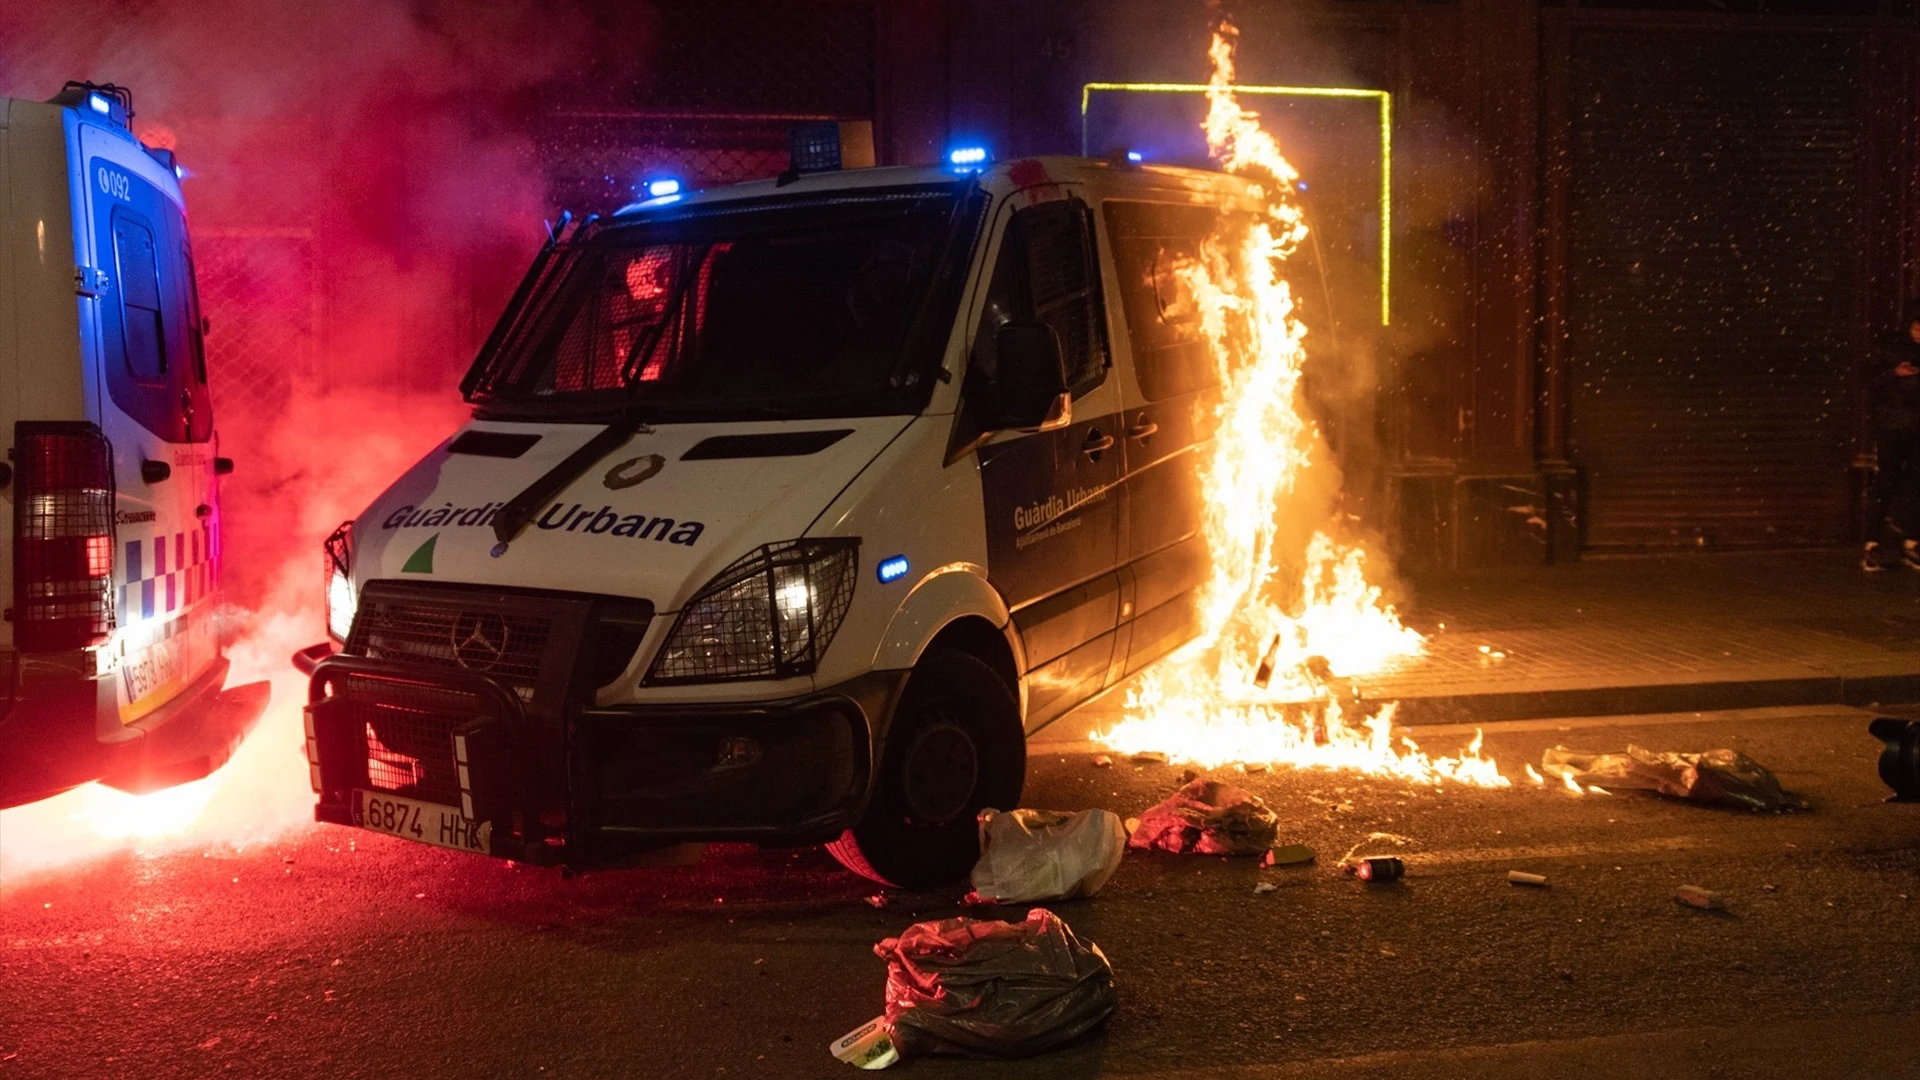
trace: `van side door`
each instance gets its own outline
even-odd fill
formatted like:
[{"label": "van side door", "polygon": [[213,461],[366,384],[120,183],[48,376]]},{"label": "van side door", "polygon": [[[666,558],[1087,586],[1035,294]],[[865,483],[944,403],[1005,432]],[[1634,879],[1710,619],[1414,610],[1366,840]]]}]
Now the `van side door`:
[{"label": "van side door", "polygon": [[1200,628],[1199,595],[1210,568],[1205,537],[1205,497],[1198,473],[1211,439],[1220,397],[1215,359],[1200,326],[1198,310],[1182,281],[1181,270],[1199,257],[1201,245],[1214,232],[1219,213],[1209,205],[1109,200],[1101,207],[1127,327],[1133,380],[1128,387],[1121,433],[1125,441],[1129,550],[1126,557],[1133,593],[1125,672],[1130,675],[1191,638]]},{"label": "van side door", "polygon": [[1118,432],[1121,397],[1113,379],[1092,216],[1086,203],[1070,195],[1024,205],[1016,198],[1005,226],[969,363],[968,385],[975,392],[996,373],[995,332],[1008,321],[1038,321],[1052,327],[1061,343],[1073,402],[1072,422],[1049,432],[1000,432],[977,451],[987,524],[988,578],[1006,599],[1026,650],[1029,731],[1047,722],[1107,686],[1121,601],[1117,571],[1125,552],[1124,460]]}]

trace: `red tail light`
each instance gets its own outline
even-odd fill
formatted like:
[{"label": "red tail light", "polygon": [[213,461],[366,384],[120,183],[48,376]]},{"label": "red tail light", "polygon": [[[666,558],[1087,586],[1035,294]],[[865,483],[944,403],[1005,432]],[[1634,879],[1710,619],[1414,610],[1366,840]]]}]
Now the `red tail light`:
[{"label": "red tail light", "polygon": [[14,594],[13,618],[17,649],[34,652],[84,648],[106,642],[115,627],[113,572],[115,537],[111,446],[92,423],[21,422],[16,425],[15,449]]}]

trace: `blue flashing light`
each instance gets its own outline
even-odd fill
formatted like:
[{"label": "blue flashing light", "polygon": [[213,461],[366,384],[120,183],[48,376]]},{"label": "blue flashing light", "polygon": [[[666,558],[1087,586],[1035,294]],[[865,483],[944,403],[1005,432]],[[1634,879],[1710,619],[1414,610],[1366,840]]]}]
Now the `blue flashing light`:
[{"label": "blue flashing light", "polygon": [[662,178],[649,181],[645,184],[645,191],[650,198],[661,198],[679,194],[682,189],[681,181],[674,178]]},{"label": "blue flashing light", "polygon": [[111,105],[109,99],[104,95],[97,93],[90,93],[88,99],[89,107],[96,113],[103,115],[111,115]]},{"label": "blue flashing light", "polygon": [[1127,160],[1132,163],[1139,163],[1144,161],[1144,154],[1138,151],[1128,150],[1126,156]]},{"label": "blue flashing light", "polygon": [[952,166],[976,166],[983,165],[988,159],[987,150],[983,147],[974,146],[956,148],[949,152],[949,161]]},{"label": "blue flashing light", "polygon": [[177,180],[183,180],[187,175],[186,171],[182,165],[176,163],[173,167],[173,172]]},{"label": "blue flashing light", "polygon": [[1309,190],[1309,184],[1305,181],[1298,181],[1296,185],[1298,191],[1305,192]]},{"label": "blue flashing light", "polygon": [[908,559],[903,555],[896,555],[881,561],[877,567],[877,578],[883,584],[897,580],[907,574],[909,567]]}]

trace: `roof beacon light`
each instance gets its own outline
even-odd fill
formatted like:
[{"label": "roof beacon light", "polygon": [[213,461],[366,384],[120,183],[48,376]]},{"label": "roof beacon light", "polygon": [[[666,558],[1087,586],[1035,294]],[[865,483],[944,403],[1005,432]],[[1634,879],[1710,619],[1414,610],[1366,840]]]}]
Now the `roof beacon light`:
[{"label": "roof beacon light", "polygon": [[1144,161],[1144,153],[1134,150],[1128,150],[1126,154],[1127,161],[1134,163],[1140,163]]},{"label": "roof beacon light", "polygon": [[949,164],[961,170],[976,170],[988,161],[988,151],[982,146],[957,147],[949,152]]},{"label": "roof beacon light", "polygon": [[877,567],[877,578],[883,584],[897,580],[907,574],[909,567],[908,559],[903,555],[896,555],[881,561]]},{"label": "roof beacon light", "polygon": [[111,103],[105,95],[98,93],[93,93],[88,95],[88,106],[96,113],[103,115],[111,115]]},{"label": "roof beacon light", "polygon": [[661,198],[679,194],[682,190],[682,183],[676,178],[661,178],[648,181],[645,185],[645,191],[650,198]]}]

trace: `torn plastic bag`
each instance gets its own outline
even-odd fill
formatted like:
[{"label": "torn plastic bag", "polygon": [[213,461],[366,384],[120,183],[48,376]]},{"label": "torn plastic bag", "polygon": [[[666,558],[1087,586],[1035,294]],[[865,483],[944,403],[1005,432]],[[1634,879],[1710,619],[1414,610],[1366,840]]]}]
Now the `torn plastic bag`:
[{"label": "torn plastic bag", "polygon": [[1128,842],[1134,848],[1221,855],[1262,855],[1277,838],[1277,817],[1260,798],[1243,789],[1201,777],[1185,785],[1172,796],[1143,813]]},{"label": "torn plastic bag", "polygon": [[1116,1008],[1110,963],[1094,943],[1080,941],[1063,921],[1047,910],[1035,908],[1019,923],[956,918],[915,924],[899,937],[877,943],[875,953],[889,962],[885,1014],[897,1052],[904,1058],[934,1054],[1013,1059],[1041,1053],[1068,1043],[1103,1024]]},{"label": "torn plastic bag", "polygon": [[1026,809],[1002,812],[987,808],[978,814],[981,856],[972,873],[973,901],[1019,903],[1093,896],[1109,880],[1121,861],[1126,843],[1126,833],[1118,816],[1101,808],[1074,813]]},{"label": "torn plastic bag", "polygon": [[1773,773],[1741,752],[1722,748],[1699,753],[1655,752],[1630,744],[1623,753],[1598,753],[1578,751],[1556,746],[1543,753],[1542,771],[1557,775],[1569,775],[1580,784],[1596,784],[1606,789],[1627,788],[1644,789],[1705,804],[1772,812],[1808,809],[1806,800],[1783,790]]}]

